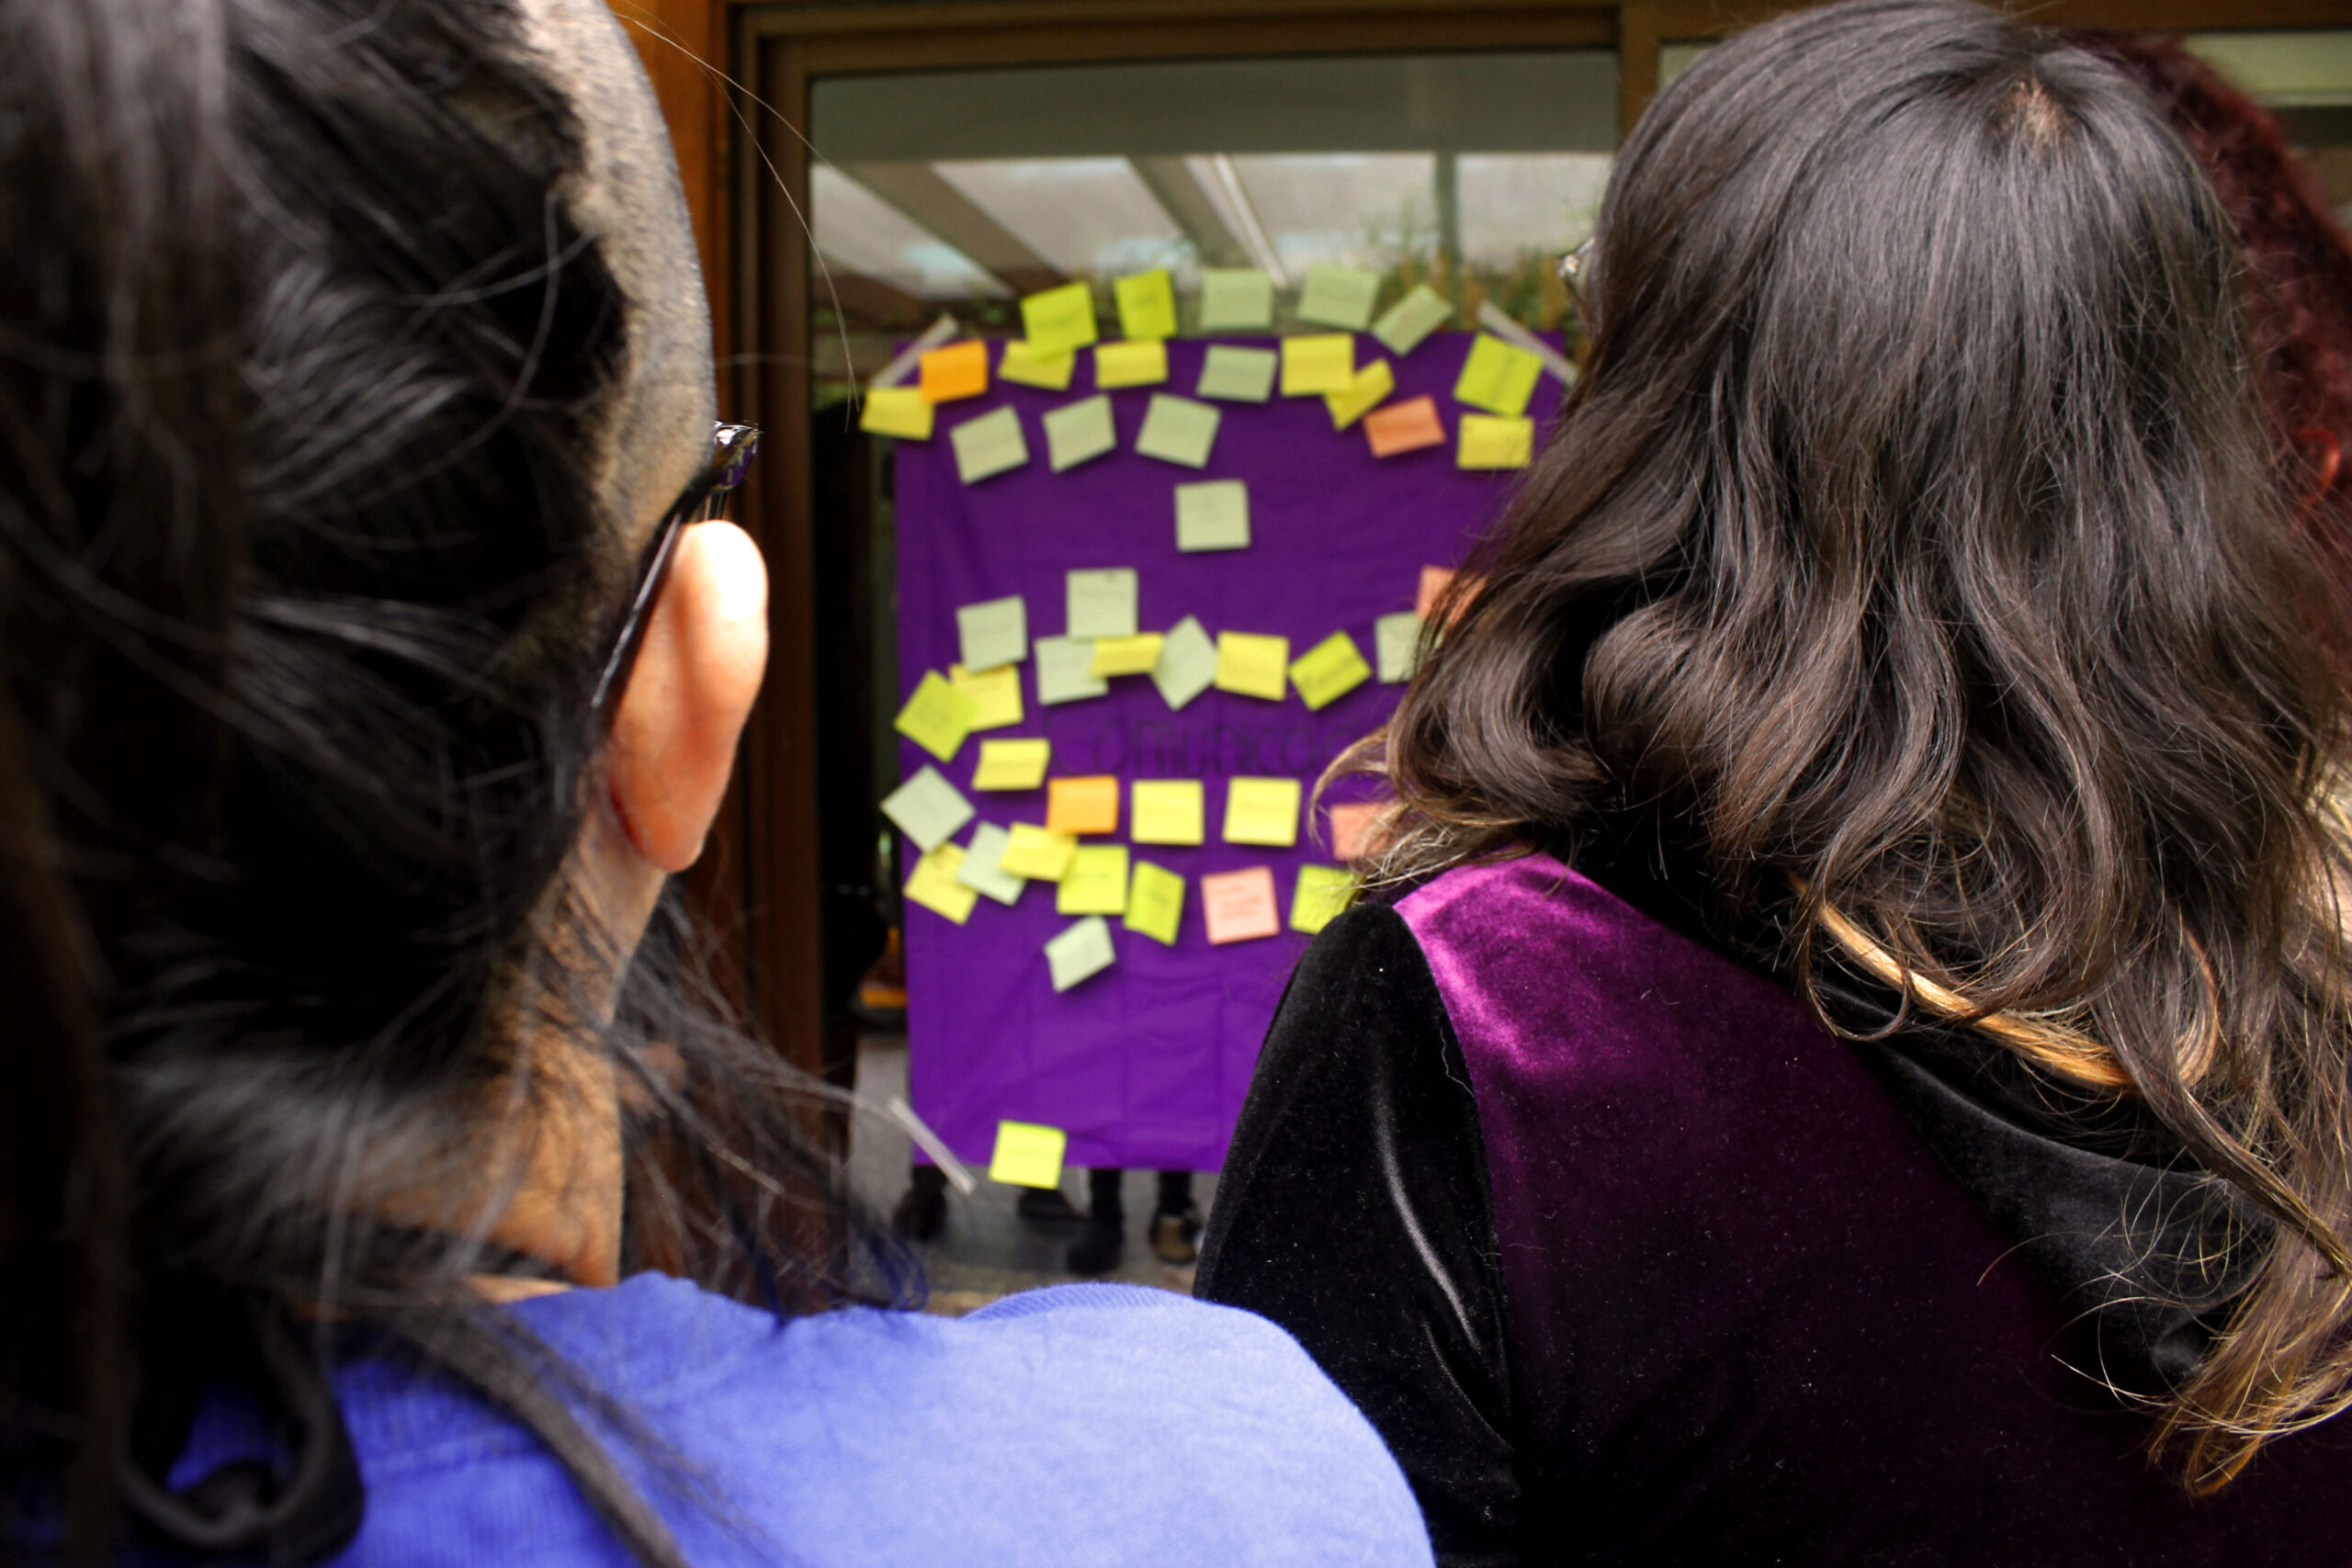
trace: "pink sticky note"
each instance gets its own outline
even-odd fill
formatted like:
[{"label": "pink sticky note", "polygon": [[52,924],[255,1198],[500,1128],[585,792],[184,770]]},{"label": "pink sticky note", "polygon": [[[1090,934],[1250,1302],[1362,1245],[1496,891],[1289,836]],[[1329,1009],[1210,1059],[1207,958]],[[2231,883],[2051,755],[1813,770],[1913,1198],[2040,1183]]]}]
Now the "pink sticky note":
[{"label": "pink sticky note", "polygon": [[1375,826],[1384,808],[1378,802],[1335,804],[1328,808],[1333,854],[1342,860],[1355,860],[1373,850]]},{"label": "pink sticky note", "polygon": [[1261,866],[1202,877],[1201,890],[1208,940],[1214,945],[1276,936],[1281,930],[1272,868]]},{"label": "pink sticky note", "polygon": [[[1453,569],[1425,565],[1420,571],[1414,612],[1425,621],[1430,618],[1436,601],[1453,581],[1457,573]],[[1474,576],[1465,580],[1465,592],[1457,611],[1466,604],[1468,595],[1476,592],[1483,580]]]}]

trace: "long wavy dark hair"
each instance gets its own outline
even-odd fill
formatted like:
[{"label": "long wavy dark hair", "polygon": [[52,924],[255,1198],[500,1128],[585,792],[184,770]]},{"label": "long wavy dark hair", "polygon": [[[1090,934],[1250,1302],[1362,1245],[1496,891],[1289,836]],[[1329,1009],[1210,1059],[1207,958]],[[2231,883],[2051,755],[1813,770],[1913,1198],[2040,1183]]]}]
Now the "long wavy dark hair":
[{"label": "long wavy dark hair", "polygon": [[[503,1261],[483,1240],[501,1202],[486,1193],[477,1224],[405,1228],[383,1219],[400,1195],[479,1187],[490,1150],[522,1181],[521,1139],[564,1091],[548,1041],[612,1061],[629,1111],[628,1246],[709,1285],[788,1311],[896,1292],[895,1258],[846,1204],[832,1167],[802,1145],[795,1082],[705,1003],[674,919],[648,944],[609,1028],[587,994],[605,954],[562,883],[604,737],[589,700],[632,564],[593,479],[624,376],[630,301],[566,207],[582,156],[570,108],[532,59],[506,0],[0,0],[0,1550],[39,1551],[64,1527],[90,1557],[112,1551],[128,1518],[181,1550],[287,1562],[334,1549],[356,1524],[356,1479],[323,1389],[331,1355],[355,1332],[467,1381],[540,1435],[641,1561],[680,1563],[672,1538],[576,1414],[597,1405],[508,1314],[484,1306],[461,1281]],[[206,1385],[248,1382],[302,1436],[276,1474],[223,1473],[178,1494],[164,1482]]]},{"label": "long wavy dark hair", "polygon": [[2312,593],[2247,369],[2233,232],[2192,157],[2112,65],[1979,7],[1928,0],[1859,0],[1778,19],[1713,50],[1659,97],[1624,148],[1597,229],[1589,367],[1477,568],[1453,589],[1393,724],[1355,759],[1385,767],[1400,801],[1372,874],[1404,877],[1534,844],[1569,844],[1604,811],[1632,801],[1683,822],[1727,908],[1781,897],[1789,964],[1818,1008],[1826,964],[1890,980],[1909,1017],[1974,1024],[2089,1095],[2137,1096],[2214,1179],[2266,1220],[2259,1272],[2197,1373],[2162,1404],[2155,1441],[2196,1489],[2225,1483],[2263,1440],[2352,1402],[2352,1129],[2338,895],[2347,865],[2333,791],[2345,710],[2323,640],[2333,596]]}]

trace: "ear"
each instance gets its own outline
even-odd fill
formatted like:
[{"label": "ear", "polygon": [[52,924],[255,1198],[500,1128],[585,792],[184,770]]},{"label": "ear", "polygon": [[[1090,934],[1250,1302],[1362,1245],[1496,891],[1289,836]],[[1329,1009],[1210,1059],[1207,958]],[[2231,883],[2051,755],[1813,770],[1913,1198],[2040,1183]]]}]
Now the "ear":
[{"label": "ear", "polygon": [[767,578],[760,553],[746,534],[730,523],[708,522],[684,529],[616,713],[607,763],[608,788],[616,815],[635,852],[665,874],[684,871],[697,859],[724,795],[743,725],[760,687],[767,653]]}]

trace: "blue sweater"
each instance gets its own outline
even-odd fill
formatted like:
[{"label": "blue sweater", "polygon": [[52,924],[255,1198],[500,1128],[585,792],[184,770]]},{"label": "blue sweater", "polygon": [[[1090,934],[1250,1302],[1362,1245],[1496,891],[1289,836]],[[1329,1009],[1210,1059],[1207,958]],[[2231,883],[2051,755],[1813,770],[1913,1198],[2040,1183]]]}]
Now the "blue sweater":
[{"label": "blue sweater", "polygon": [[[1430,1553],[1413,1497],[1378,1436],[1283,1332],[1256,1316],[1136,1287],[1071,1286],[1012,1296],[962,1319],[855,1309],[783,1323],[674,1280],[646,1274],[613,1289],[548,1295],[514,1309],[596,1388],[633,1412],[672,1452],[648,1459],[611,1443],[698,1568],[741,1564],[1057,1568],[1064,1564],[1428,1564]],[[368,1495],[365,1524],[340,1562],[354,1568],[624,1564],[629,1561],[533,1437],[454,1387],[365,1361],[340,1373],[338,1386]],[[177,1473],[197,1474],[250,1447],[246,1423],[220,1411],[201,1421]]]}]

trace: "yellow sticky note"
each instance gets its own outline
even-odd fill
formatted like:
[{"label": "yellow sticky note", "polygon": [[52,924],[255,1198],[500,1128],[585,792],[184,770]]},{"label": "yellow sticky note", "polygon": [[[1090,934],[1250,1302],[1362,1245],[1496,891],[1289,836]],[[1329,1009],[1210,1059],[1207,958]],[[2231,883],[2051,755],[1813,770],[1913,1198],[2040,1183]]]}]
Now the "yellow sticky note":
[{"label": "yellow sticky note", "polygon": [[934,422],[933,405],[916,386],[876,389],[867,393],[860,420],[860,428],[868,433],[914,440],[930,440]]},{"label": "yellow sticky note", "polygon": [[952,843],[944,844],[922,856],[903,890],[908,900],[930,909],[959,926],[967,922],[976,904],[978,893],[956,880],[966,854],[963,849]]},{"label": "yellow sticky note", "polygon": [[1065,915],[1125,915],[1127,907],[1128,877],[1128,851],[1124,845],[1080,846],[1075,851],[1069,869],[1057,889],[1056,911]]},{"label": "yellow sticky note", "polygon": [[1176,845],[1202,845],[1204,841],[1204,787],[1200,780],[1136,780],[1131,786],[1132,803],[1131,836],[1135,842]]},{"label": "yellow sticky note", "polygon": [[1505,418],[1516,418],[1523,414],[1540,375],[1543,362],[1534,355],[1487,333],[1480,333],[1474,341],[1453,392],[1456,400]]},{"label": "yellow sticky note", "polygon": [[1283,396],[1318,395],[1345,391],[1355,375],[1351,333],[1334,333],[1287,337],[1283,340],[1281,389]]},{"label": "yellow sticky note", "polygon": [[1149,674],[1157,664],[1164,640],[1162,634],[1152,633],[1126,637],[1100,638],[1094,642],[1090,674],[1098,678],[1134,674]]},{"label": "yellow sticky note", "polygon": [[1176,299],[1171,276],[1164,268],[1116,279],[1114,288],[1124,337],[1132,340],[1164,339],[1175,335],[1177,329]]},{"label": "yellow sticky note", "polygon": [[1022,307],[1025,341],[1031,353],[1040,355],[1052,355],[1071,351],[1097,342],[1098,333],[1091,286],[1084,282],[1075,282],[1023,297]]},{"label": "yellow sticky note", "polygon": [[1314,935],[1345,910],[1355,886],[1353,877],[1342,868],[1310,864],[1299,867],[1289,919],[1291,929]]},{"label": "yellow sticky note", "polygon": [[1100,390],[1162,383],[1168,378],[1166,344],[1159,340],[1100,344],[1095,350],[1095,384]]},{"label": "yellow sticky note", "polygon": [[1394,375],[1389,361],[1375,359],[1357,371],[1345,390],[1326,395],[1326,401],[1331,415],[1334,430],[1345,430],[1388,397],[1395,388]]},{"label": "yellow sticky note", "polygon": [[972,727],[978,712],[972,700],[935,671],[927,671],[898,716],[893,728],[943,761],[951,761]]},{"label": "yellow sticky note", "polygon": [[1067,1134],[1063,1130],[1046,1125],[1006,1120],[1000,1122],[989,1168],[990,1179],[1000,1183],[1044,1189],[1059,1187],[1067,1147]]},{"label": "yellow sticky note", "polygon": [[989,386],[989,363],[986,342],[971,340],[925,353],[920,358],[919,386],[921,395],[933,404],[981,395]]},{"label": "yellow sticky note", "polygon": [[1075,838],[1030,824],[1015,823],[1010,829],[1008,842],[999,860],[1000,866],[1004,870],[1027,878],[1058,883],[1066,873],[1078,846]]},{"label": "yellow sticky note", "polygon": [[1285,695],[1289,642],[1287,637],[1223,631],[1217,637],[1217,658],[1215,685],[1221,690],[1278,702]]},{"label": "yellow sticky note", "polygon": [[1124,925],[1166,945],[1174,945],[1180,928],[1186,878],[1154,863],[1138,860],[1134,863]]},{"label": "yellow sticky note", "polygon": [[1286,848],[1295,845],[1297,839],[1303,791],[1298,779],[1235,777],[1229,780],[1223,831],[1224,841]]},{"label": "yellow sticky note", "polygon": [[1289,676],[1310,711],[1317,711],[1365,682],[1373,671],[1354,642],[1345,632],[1340,630],[1317,645],[1289,666]]},{"label": "yellow sticky note", "polygon": [[1527,468],[1532,457],[1532,421],[1525,418],[1503,418],[1482,415],[1464,415],[1460,422],[1456,465],[1463,469],[1512,469]]},{"label": "yellow sticky note", "polygon": [[1066,390],[1074,376],[1076,353],[1068,349],[1053,354],[1041,353],[1025,339],[1006,342],[997,373],[1001,380],[1053,390]]},{"label": "yellow sticky note", "polygon": [[1022,724],[1024,716],[1020,670],[1016,665],[1005,665],[975,672],[959,664],[950,666],[949,682],[973,703],[974,714],[967,729],[976,732]]},{"label": "yellow sticky note", "polygon": [[972,781],[973,789],[1001,791],[1031,790],[1042,786],[1050,762],[1050,740],[1039,739],[986,740],[980,744],[978,761]]},{"label": "yellow sticky note", "polygon": [[1056,777],[1049,782],[1046,828],[1053,832],[1072,835],[1093,835],[1115,833],[1119,818],[1119,785],[1114,774]]}]

